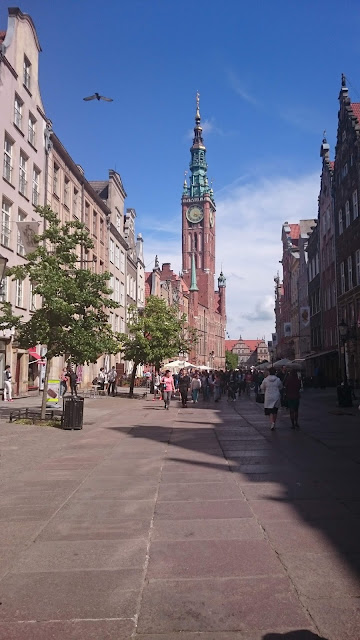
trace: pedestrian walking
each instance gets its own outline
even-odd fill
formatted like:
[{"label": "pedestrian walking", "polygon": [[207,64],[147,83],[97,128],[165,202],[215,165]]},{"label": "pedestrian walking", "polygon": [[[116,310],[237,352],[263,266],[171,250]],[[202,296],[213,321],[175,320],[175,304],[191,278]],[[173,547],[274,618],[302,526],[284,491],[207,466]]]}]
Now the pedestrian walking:
[{"label": "pedestrian walking", "polygon": [[[68,378],[70,386],[71,394],[73,396],[77,396],[77,376],[75,371],[70,366],[67,370],[66,377]],[[64,392],[63,396],[63,398],[65,394]]]},{"label": "pedestrian walking", "polygon": [[105,390],[105,382],[107,378],[104,367],[101,367],[99,373],[97,377],[98,381],[99,389],[103,391]]},{"label": "pedestrian walking", "polygon": [[192,397],[193,402],[196,403],[198,402],[198,398],[201,386],[201,381],[198,373],[195,373],[190,386]]},{"label": "pedestrian walking", "polygon": [[116,383],[117,375],[116,368],[114,365],[110,371],[109,370],[108,377],[108,396],[112,395],[114,397],[116,394]]},{"label": "pedestrian walking", "polygon": [[157,398],[157,397],[159,393],[159,400],[161,400],[160,387],[161,382],[160,380],[160,376],[158,372],[156,372],[154,376],[153,384],[154,386],[154,395],[153,400],[154,402]]},{"label": "pedestrian walking", "polygon": [[67,369],[68,368],[64,367],[60,375],[60,397],[63,397],[65,394],[67,390]]},{"label": "pedestrian walking", "polygon": [[216,372],[213,386],[214,392],[214,400],[215,402],[219,402],[221,398],[221,382],[220,373]]},{"label": "pedestrian walking", "polygon": [[270,429],[274,430],[276,424],[278,409],[280,407],[281,399],[282,381],[276,376],[276,371],[272,366],[269,371],[269,375],[264,379],[261,385],[260,390],[265,394],[264,399],[264,414],[270,417]]},{"label": "pedestrian walking", "polygon": [[287,402],[287,406],[290,412],[290,417],[292,426],[291,429],[299,429],[298,418],[298,413],[300,400],[301,382],[295,370],[291,370],[284,383],[285,390]]},{"label": "pedestrian walking", "polygon": [[165,374],[162,379],[161,382],[163,386],[163,390],[164,408],[168,410],[169,409],[172,393],[176,392],[175,391],[175,387],[173,378],[170,372],[170,370],[166,370]]},{"label": "pedestrian walking", "polygon": [[4,372],[4,393],[3,397],[5,402],[6,401],[13,402],[12,395],[12,376],[11,372],[10,365],[6,365]]},{"label": "pedestrian walking", "polygon": [[191,383],[191,379],[189,375],[184,370],[180,370],[178,378],[178,390],[179,388],[182,403],[182,407],[187,407],[187,402],[188,394]]}]

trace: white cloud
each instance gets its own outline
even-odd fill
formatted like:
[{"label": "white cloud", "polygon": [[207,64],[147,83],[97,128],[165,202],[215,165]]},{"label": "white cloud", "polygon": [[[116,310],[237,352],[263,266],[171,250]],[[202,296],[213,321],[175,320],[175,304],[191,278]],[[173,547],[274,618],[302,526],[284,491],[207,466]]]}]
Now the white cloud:
[{"label": "white cloud", "polygon": [[258,100],[249,93],[243,86],[239,78],[235,72],[231,70],[227,70],[226,74],[230,85],[236,94],[240,96],[244,100],[249,103],[255,106],[258,106]]},{"label": "white cloud", "polygon": [[[292,179],[280,176],[269,178],[258,178],[251,181],[248,176],[242,182],[237,181],[219,191],[217,203],[216,238],[217,274],[222,268],[227,280],[227,330],[232,338],[242,337],[252,339],[264,336],[269,340],[274,329],[274,283],[273,278],[281,267],[279,263],[282,254],[281,235],[281,227],[284,222],[297,222],[301,219],[313,218],[317,217],[317,200],[319,188],[319,175],[317,173]],[[181,269],[181,231],[180,215],[170,223],[166,231],[158,229],[145,234],[145,244],[146,260],[152,269],[155,254],[159,256],[160,263],[169,262],[176,273]]]}]

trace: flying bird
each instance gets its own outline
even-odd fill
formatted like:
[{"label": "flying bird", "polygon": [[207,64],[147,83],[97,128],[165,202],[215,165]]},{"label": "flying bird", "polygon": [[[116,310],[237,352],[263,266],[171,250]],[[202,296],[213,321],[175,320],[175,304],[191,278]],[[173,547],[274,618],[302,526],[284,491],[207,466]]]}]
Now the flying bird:
[{"label": "flying bird", "polygon": [[84,101],[88,101],[96,99],[99,101],[102,100],[109,102],[113,101],[113,99],[111,98],[105,97],[96,92],[96,93],[91,96],[90,96],[83,98]]}]

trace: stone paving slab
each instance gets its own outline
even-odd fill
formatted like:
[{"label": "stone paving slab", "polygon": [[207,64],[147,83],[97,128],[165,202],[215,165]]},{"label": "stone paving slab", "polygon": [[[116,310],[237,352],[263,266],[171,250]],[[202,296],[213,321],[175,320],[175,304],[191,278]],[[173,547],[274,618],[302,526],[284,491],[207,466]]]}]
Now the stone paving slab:
[{"label": "stone paving slab", "polygon": [[87,620],[36,622],[4,623],[0,623],[0,640],[131,640],[134,631],[135,623],[131,620],[120,620]]},{"label": "stone paving slab", "polygon": [[139,621],[137,629],[137,633],[158,633],[167,634],[183,631],[251,631],[255,629],[298,628],[306,628],[311,622],[309,617],[299,602],[287,578],[273,577],[261,577],[244,579],[221,579],[181,581],[171,580],[151,581],[144,589]]},{"label": "stone paving slab", "polygon": [[[329,411],[316,397],[313,403],[310,397],[301,404],[301,431],[291,432],[288,414],[281,409],[276,434],[271,433],[261,407],[245,397],[235,403],[199,404],[184,410],[174,401],[169,412],[149,400],[134,402],[109,398],[85,402],[85,427],[80,433],[1,423],[0,516],[0,640],[134,640],[288,640],[356,640],[359,623],[359,474],[360,430]],[[352,445],[344,446],[344,438]]]}]

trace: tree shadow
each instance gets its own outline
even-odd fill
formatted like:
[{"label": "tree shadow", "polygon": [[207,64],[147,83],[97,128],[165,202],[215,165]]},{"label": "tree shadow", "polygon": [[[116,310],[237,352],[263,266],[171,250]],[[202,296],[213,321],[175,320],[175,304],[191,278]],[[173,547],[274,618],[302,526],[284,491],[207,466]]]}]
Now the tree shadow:
[{"label": "tree shadow", "polygon": [[284,633],[268,633],[264,635],[262,640],[328,640],[324,636],[320,636],[317,634],[307,630],[295,630],[297,631],[292,631]]},{"label": "tree shadow", "polygon": [[[225,402],[218,405],[199,404],[191,407],[192,411],[166,412],[173,419],[171,424],[137,425],[127,432],[130,436],[165,443],[171,447],[166,459],[183,468],[225,470],[233,473],[261,526],[272,539],[280,554],[304,554],[304,571],[312,571],[313,553],[340,555],[353,574],[360,577],[360,556],[358,546],[360,529],[360,430],[354,421],[344,424],[341,417],[329,414],[329,406],[313,394],[302,403],[300,432],[292,431],[287,413],[281,416],[275,433],[270,432],[267,419],[253,400],[242,399],[234,404]],[[218,422],[197,421],[203,409],[215,411]],[[309,528],[318,531],[314,541],[309,534]],[[273,637],[297,638],[296,634]],[[111,427],[122,432],[122,427]],[[345,591],[345,596],[354,594]],[[180,455],[173,454],[176,449]]]}]

